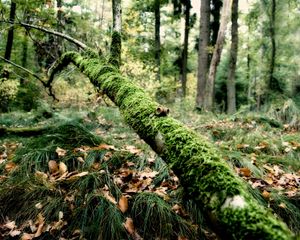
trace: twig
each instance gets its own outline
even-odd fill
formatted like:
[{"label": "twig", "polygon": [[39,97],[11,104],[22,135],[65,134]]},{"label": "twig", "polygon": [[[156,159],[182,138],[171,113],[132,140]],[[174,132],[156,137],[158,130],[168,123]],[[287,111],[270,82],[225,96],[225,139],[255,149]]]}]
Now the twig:
[{"label": "twig", "polygon": [[54,101],[55,100],[58,101],[58,99],[57,99],[52,91],[52,87],[49,87],[38,75],[27,69],[15,63],[0,56],[0,59],[20,69],[24,71],[38,79],[46,89],[47,87],[49,91],[48,90],[48,95],[52,97]]},{"label": "twig", "polygon": [[22,22],[16,22],[14,23],[10,21],[3,21],[2,19],[1,23],[2,22],[8,23],[16,25],[20,25],[26,28],[31,28],[42,31],[46,33],[52,34],[58,36],[67,40],[73,43],[82,49],[86,49],[87,47],[87,45],[76,39],[71,37],[68,35],[52,30],[48,29],[38,26],[29,24]]}]

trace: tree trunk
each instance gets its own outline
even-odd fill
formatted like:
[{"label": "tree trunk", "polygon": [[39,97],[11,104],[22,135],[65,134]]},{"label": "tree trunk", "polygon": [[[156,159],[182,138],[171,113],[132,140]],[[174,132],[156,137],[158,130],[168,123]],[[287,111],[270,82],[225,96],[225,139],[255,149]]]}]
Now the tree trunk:
[{"label": "tree trunk", "polygon": [[276,49],[275,32],[276,6],[276,0],[272,0],[271,3],[271,7],[270,26],[270,31],[271,49],[271,55],[269,73],[269,90],[278,92],[279,88],[280,89],[278,81],[274,76],[275,63],[276,55]]},{"label": "tree trunk", "polygon": [[209,43],[210,29],[209,24],[210,26],[210,0],[202,0],[201,2],[200,13],[200,24],[199,39],[198,60],[198,64],[197,85],[196,108],[202,110],[203,108],[205,89],[207,79],[208,67],[208,49]]},{"label": "tree trunk", "polygon": [[230,60],[228,73],[227,86],[227,112],[228,114],[232,114],[236,112],[236,92],[235,81],[236,67],[238,48],[238,0],[233,0],[232,7],[232,15],[231,20],[232,24],[231,29],[231,41]]},{"label": "tree trunk", "polygon": [[156,80],[159,81],[160,81],[160,73],[161,51],[160,32],[160,0],[155,0],[154,5],[155,26],[155,58],[157,71],[156,74]]},{"label": "tree trunk", "polygon": [[[8,32],[7,41],[5,52],[4,58],[8,60],[10,60],[11,56],[12,47],[14,38],[14,26],[12,25],[9,30]],[[13,24],[15,20],[16,10],[16,4],[13,0],[11,1],[10,12],[9,21]]]},{"label": "tree trunk", "polygon": [[[212,18],[210,20],[210,34],[209,45],[210,47],[214,47],[217,41],[218,34],[220,26],[220,22],[221,10],[223,4],[222,0],[211,0],[210,7],[210,13]],[[210,62],[212,57],[212,53],[209,53],[209,64]]]},{"label": "tree trunk", "polygon": [[217,40],[210,65],[208,77],[205,90],[204,106],[204,110],[208,111],[212,111],[214,106],[214,92],[215,78],[218,64],[219,64],[225,38],[226,29],[229,18],[231,11],[231,0],[224,0],[223,5],[221,16],[221,21]]},{"label": "tree trunk", "polygon": [[121,61],[121,41],[122,21],[122,15],[121,0],[113,0],[112,3],[113,24],[112,42],[111,45],[111,59],[112,63],[116,64],[117,67],[120,67]]},{"label": "tree trunk", "polygon": [[187,68],[188,50],[188,44],[190,25],[190,12],[191,4],[190,0],[189,0],[186,2],[185,9],[185,22],[184,41],[184,45],[182,55],[182,71],[181,79],[182,85],[183,97],[187,96],[186,95],[187,74]]},{"label": "tree trunk", "polygon": [[[58,32],[62,32],[63,25],[62,21],[63,21],[62,2],[62,0],[57,0],[57,30]],[[60,56],[63,50],[62,41],[63,40],[59,37],[56,37],[57,45],[58,46],[57,51],[58,56]]]},{"label": "tree trunk", "polygon": [[124,78],[114,66],[107,64],[105,60],[98,57],[92,57],[89,50],[88,53],[81,55],[77,52],[71,52],[64,54],[51,73],[52,80],[55,73],[71,62],[87,75],[93,84],[104,92],[119,108],[125,120],[154,151],[165,160],[179,178],[187,198],[193,199],[203,208],[211,222],[221,234],[224,239],[267,239],[271,240],[282,239],[291,239],[292,235],[284,223],[277,219],[257,202],[249,192],[243,180],[238,177],[222,158],[215,147],[203,137],[197,134],[174,119],[168,116],[168,110],[152,100],[143,89],[135,86],[131,80]]}]

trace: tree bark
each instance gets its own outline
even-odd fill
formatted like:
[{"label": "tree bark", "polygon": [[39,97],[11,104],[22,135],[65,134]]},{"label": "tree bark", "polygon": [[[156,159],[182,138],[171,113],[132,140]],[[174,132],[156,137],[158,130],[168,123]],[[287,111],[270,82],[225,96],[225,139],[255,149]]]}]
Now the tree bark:
[{"label": "tree bark", "polygon": [[183,97],[187,96],[186,95],[187,74],[187,69],[188,51],[188,43],[190,27],[190,12],[191,4],[190,0],[187,0],[185,7],[185,22],[184,39],[184,43],[182,55],[182,70],[181,81],[182,85]]},{"label": "tree bark", "polygon": [[226,29],[229,18],[231,11],[231,1],[233,0],[224,0],[223,5],[221,16],[221,21],[217,40],[210,65],[208,77],[206,85],[204,103],[204,110],[208,111],[212,111],[214,106],[214,92],[215,78],[218,65],[220,61],[222,51],[225,38]]},{"label": "tree bark", "polygon": [[[57,0],[57,32],[58,32],[62,33],[63,23],[62,24],[63,19],[62,4],[62,0]],[[58,48],[57,49],[57,55],[59,56],[61,55],[63,50],[62,39],[59,37],[56,38]]]},{"label": "tree bark", "polygon": [[122,21],[122,15],[121,0],[113,0],[112,3],[113,23],[112,43],[111,44],[111,61],[118,67],[120,67],[121,61],[121,41]]},{"label": "tree bark", "polygon": [[275,32],[275,28],[276,10],[276,0],[272,0],[271,3],[271,7],[270,26],[270,31],[271,49],[270,67],[269,70],[269,89],[272,91],[277,91],[281,88],[278,85],[278,80],[274,77],[274,73],[276,56],[276,47]]},{"label": "tree bark", "polygon": [[[4,58],[8,60],[10,60],[11,56],[12,47],[14,38],[14,26],[12,25],[9,30],[8,32],[7,41],[5,52]],[[16,4],[13,0],[11,1],[10,12],[9,21],[13,24],[15,20],[16,10]]]},{"label": "tree bark", "polygon": [[154,7],[155,25],[155,59],[157,71],[156,74],[156,80],[159,81],[160,81],[161,76],[160,75],[161,55],[161,51],[160,32],[160,24],[161,26],[160,19],[160,0],[154,0]]},{"label": "tree bark", "polygon": [[200,23],[199,38],[198,61],[197,87],[196,106],[196,108],[202,110],[203,108],[205,90],[207,78],[208,68],[209,64],[208,63],[208,51],[210,31],[210,0],[202,0],[201,2],[200,13]]},{"label": "tree bark", "polygon": [[122,76],[118,69],[98,57],[91,57],[90,53],[81,55],[76,52],[70,52],[63,55],[53,70],[52,78],[56,72],[62,70],[67,64],[71,62],[87,75],[93,84],[104,92],[119,108],[125,120],[152,148],[155,152],[165,160],[179,178],[187,198],[193,199],[203,208],[211,222],[225,239],[267,239],[272,240],[291,239],[292,235],[284,223],[277,219],[267,210],[260,205],[247,190],[245,184],[224,161],[215,147],[203,137],[198,135],[174,119],[167,116],[168,111],[162,112],[166,114],[159,114],[163,108],[146,94],[144,90],[134,85],[132,81]]},{"label": "tree bark", "polygon": [[231,29],[231,41],[230,60],[228,73],[227,86],[227,112],[228,114],[232,114],[236,112],[236,92],[235,81],[236,67],[238,48],[238,0],[233,0],[232,7],[232,15],[231,20],[232,24]]}]

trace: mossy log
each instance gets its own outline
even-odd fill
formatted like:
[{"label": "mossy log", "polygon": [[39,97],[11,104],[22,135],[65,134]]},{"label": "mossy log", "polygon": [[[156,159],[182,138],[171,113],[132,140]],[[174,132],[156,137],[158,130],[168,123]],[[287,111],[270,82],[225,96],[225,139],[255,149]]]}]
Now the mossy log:
[{"label": "mossy log", "polygon": [[211,222],[222,239],[267,239],[271,240],[282,239],[292,239],[293,235],[284,223],[275,217],[271,212],[260,205],[247,190],[245,183],[233,171],[221,157],[216,148],[204,138],[191,130],[176,120],[168,116],[168,110],[162,112],[163,107],[149,97],[144,90],[138,87],[120,73],[117,66],[113,66],[106,61],[90,54],[81,54],[74,52],[64,53],[53,70],[50,83],[55,73],[71,62],[88,76],[92,83],[106,94],[119,108],[125,120],[152,148],[155,152],[163,158],[179,178],[187,198],[193,199],[203,208]]},{"label": "mossy log", "polygon": [[7,127],[0,127],[0,137],[2,137],[6,135],[11,135],[25,137],[35,136],[44,134],[46,131],[50,129],[50,126],[46,127],[40,126],[42,127],[11,127],[13,128]]}]

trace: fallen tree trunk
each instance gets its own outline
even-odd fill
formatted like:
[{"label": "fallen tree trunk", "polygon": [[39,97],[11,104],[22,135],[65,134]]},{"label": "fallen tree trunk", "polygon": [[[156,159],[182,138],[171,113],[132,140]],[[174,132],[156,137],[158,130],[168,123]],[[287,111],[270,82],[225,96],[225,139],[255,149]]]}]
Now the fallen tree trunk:
[{"label": "fallen tree trunk", "polygon": [[185,192],[186,197],[193,199],[203,208],[215,228],[223,239],[267,239],[271,240],[282,239],[292,239],[292,234],[284,223],[277,219],[266,209],[259,205],[252,195],[247,192],[245,184],[224,161],[218,153],[217,149],[204,138],[198,135],[174,119],[168,116],[168,110],[156,103],[140,88],[136,86],[128,79],[122,77],[117,67],[110,65],[104,60],[90,53],[81,55],[75,52],[70,52],[63,55],[54,68],[50,78],[49,85],[53,80],[54,74],[70,63],[72,63],[88,76],[92,83],[106,94],[119,108],[126,122],[151,146],[154,151],[164,159],[179,178]]}]

